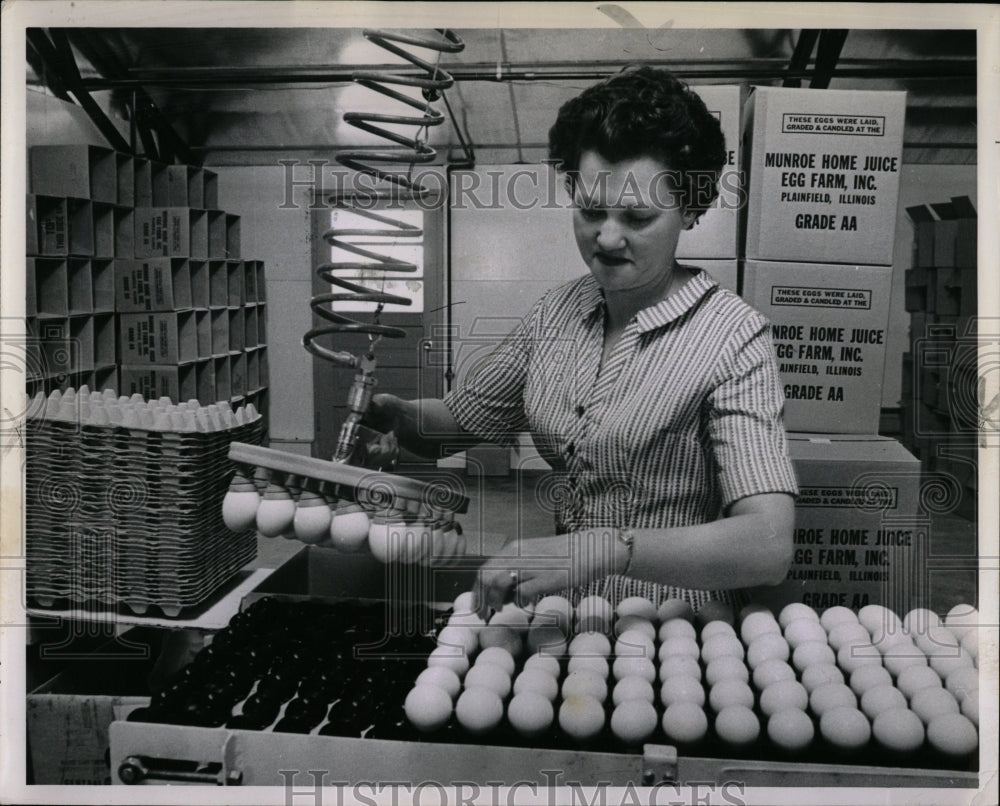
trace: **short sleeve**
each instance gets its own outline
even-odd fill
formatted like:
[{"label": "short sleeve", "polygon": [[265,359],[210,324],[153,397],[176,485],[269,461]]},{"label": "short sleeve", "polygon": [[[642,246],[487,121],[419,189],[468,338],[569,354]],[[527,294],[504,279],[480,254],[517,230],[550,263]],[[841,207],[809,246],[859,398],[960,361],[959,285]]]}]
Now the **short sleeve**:
[{"label": "short sleeve", "polygon": [[721,366],[720,381],[711,392],[708,430],[718,469],[718,476],[724,507],[750,495],[779,492],[795,495],[798,491],[795,473],[787,452],[787,441],[782,418],[784,398],[779,382],[769,323],[761,314],[753,313],[733,335],[733,349],[725,351]]},{"label": "short sleeve", "polygon": [[483,440],[507,446],[514,444],[516,433],[528,430],[528,422],[524,404],[524,391],[532,349],[534,323],[541,305],[539,301],[531,313],[511,331],[488,357],[473,370],[462,385],[445,396],[444,402],[462,429]]}]

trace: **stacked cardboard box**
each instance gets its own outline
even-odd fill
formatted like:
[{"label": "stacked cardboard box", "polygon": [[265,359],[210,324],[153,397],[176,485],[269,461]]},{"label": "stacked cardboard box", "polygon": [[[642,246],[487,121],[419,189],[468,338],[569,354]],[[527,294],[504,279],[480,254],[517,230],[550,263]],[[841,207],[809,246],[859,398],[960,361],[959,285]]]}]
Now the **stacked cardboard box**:
[{"label": "stacked cardboard box", "polygon": [[902,383],[902,410],[903,440],[920,460],[924,473],[936,476],[957,499],[956,512],[971,519],[976,515],[980,399],[977,386],[980,338],[977,310],[977,221],[975,208],[967,197],[956,197],[947,202],[906,208],[914,227],[913,265],[906,273],[906,308],[910,313],[910,352],[904,356]]},{"label": "stacked cardboard box", "polygon": [[30,192],[28,198],[27,315],[30,327],[28,393],[80,385],[179,400],[251,402],[266,412],[267,362],[263,263],[241,258],[240,217],[218,209],[218,178],[214,172],[193,166],[168,165],[87,145],[33,147],[30,152]]}]

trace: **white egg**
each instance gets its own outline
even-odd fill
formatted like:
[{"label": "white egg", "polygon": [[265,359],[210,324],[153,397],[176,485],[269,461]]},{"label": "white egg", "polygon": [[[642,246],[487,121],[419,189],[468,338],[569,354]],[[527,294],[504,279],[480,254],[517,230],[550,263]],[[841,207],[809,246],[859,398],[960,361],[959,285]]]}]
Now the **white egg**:
[{"label": "white egg", "polygon": [[902,670],[896,679],[896,686],[909,700],[921,689],[929,687],[942,687],[942,682],[937,673],[927,666],[912,666]]},{"label": "white egg", "polygon": [[692,638],[678,636],[669,638],[662,642],[658,651],[658,657],[661,661],[666,657],[670,655],[681,654],[690,656],[696,660],[700,658],[700,649],[696,640]]},{"label": "white egg", "polygon": [[[782,636],[768,633],[760,636],[749,644],[746,653],[746,658],[748,666],[753,669],[766,661],[775,659],[787,661],[790,656],[790,649],[788,643]],[[796,649],[797,654],[800,649]]]},{"label": "white egg", "polygon": [[516,696],[524,692],[532,692],[540,695],[553,702],[559,694],[559,685],[557,679],[547,671],[536,668],[524,668],[514,681],[513,686],[513,691]]},{"label": "white egg", "polygon": [[721,636],[738,637],[735,628],[728,621],[716,619],[705,623],[701,626],[700,633],[700,640],[704,642],[715,637]]},{"label": "white egg", "polygon": [[962,638],[960,644],[961,648],[967,651],[972,657],[978,661],[979,643],[979,631],[977,626],[966,633]]},{"label": "white egg", "polygon": [[656,729],[658,722],[658,716],[653,705],[642,700],[633,700],[623,702],[616,706],[612,714],[610,723],[612,731],[616,737],[626,744],[636,744],[644,741],[650,737]]},{"label": "white egg", "polygon": [[708,721],[704,711],[700,706],[692,702],[675,702],[665,709],[661,722],[663,730],[669,740],[683,745],[697,742],[704,738],[708,728]]},{"label": "white egg", "polygon": [[271,484],[256,509],[256,522],[257,530],[266,537],[276,537],[289,531],[292,527],[295,514],[295,503],[288,491],[277,485]]},{"label": "white egg", "polygon": [[960,712],[959,704],[953,695],[943,688],[929,687],[917,691],[911,699],[909,705],[911,710],[918,715],[925,724],[929,724],[932,719],[943,714]]},{"label": "white egg", "polygon": [[827,641],[827,634],[819,622],[809,619],[798,619],[791,622],[785,627],[783,636],[793,651],[798,645],[807,641]]},{"label": "white egg", "polygon": [[800,603],[790,603],[782,608],[778,616],[779,625],[784,629],[791,622],[798,619],[808,619],[819,622],[819,616],[813,608],[807,605]]},{"label": "white egg", "polygon": [[901,625],[898,627],[890,627],[886,629],[878,628],[872,633],[871,641],[879,650],[884,655],[894,650],[894,647],[916,646],[913,640],[909,634],[903,631]]},{"label": "white egg", "polygon": [[646,657],[620,657],[615,659],[612,669],[613,676],[617,680],[631,676],[638,676],[643,677],[651,683],[656,679],[656,667],[652,660]]},{"label": "white egg", "polygon": [[698,661],[689,655],[670,655],[661,659],[659,669],[659,680],[664,681],[670,677],[683,674],[697,678],[701,678],[701,667]]},{"label": "white egg", "polygon": [[482,735],[494,729],[500,722],[503,717],[504,710],[502,700],[493,689],[481,687],[466,687],[459,697],[455,707],[455,714],[460,724],[470,733],[474,735]]},{"label": "white egg", "polygon": [[718,600],[709,600],[700,605],[696,612],[695,617],[696,625],[704,626],[713,621],[723,621],[732,626],[735,621],[735,617],[732,605],[728,603]]},{"label": "white egg", "polygon": [[475,612],[475,595],[473,591],[465,591],[456,597],[452,605],[453,613],[458,614],[469,614]]},{"label": "white egg", "polygon": [[658,637],[661,643],[671,638],[676,637],[690,638],[694,641],[697,637],[697,633],[695,628],[691,622],[682,618],[674,618],[662,623],[658,631]]},{"label": "white egg", "polygon": [[721,657],[733,657],[742,661],[744,657],[744,649],[740,640],[733,635],[716,635],[703,642],[701,649],[701,658],[704,663],[708,664]]},{"label": "white egg", "polygon": [[512,603],[507,603],[488,620],[488,625],[493,626],[507,626],[519,633],[523,634],[528,630],[530,622],[529,614],[523,608],[519,607]]},{"label": "white egg", "polygon": [[578,634],[573,638],[569,645],[569,651],[570,655],[594,655],[606,658],[610,656],[611,652],[611,643],[607,636],[602,633],[592,631]]},{"label": "white egg", "polygon": [[811,692],[809,698],[809,705],[812,712],[820,717],[826,712],[838,707],[857,707],[858,702],[855,693],[844,683],[825,683],[814,688]]},{"label": "white egg", "polygon": [[945,688],[954,695],[959,702],[971,695],[978,695],[978,671],[975,667],[963,666],[953,670],[945,677]]},{"label": "white egg", "polygon": [[959,639],[944,625],[929,626],[926,630],[914,634],[915,643],[930,657],[935,654],[957,649],[959,645]]},{"label": "white egg", "polygon": [[569,600],[562,596],[556,595],[550,595],[544,597],[536,603],[532,620],[546,625],[558,627],[567,636],[572,626],[574,610]]},{"label": "white egg", "polygon": [[617,682],[612,692],[612,702],[616,706],[627,700],[636,699],[646,701],[652,704],[654,702],[655,694],[651,683],[642,677],[626,677]]},{"label": "white egg", "polygon": [[480,663],[476,662],[467,672],[464,679],[464,684],[466,688],[482,687],[494,690],[501,699],[505,699],[510,693],[512,686],[510,677],[502,667],[491,663]]},{"label": "white egg", "polygon": [[788,752],[797,752],[803,750],[812,742],[815,732],[812,720],[804,711],[796,708],[788,708],[777,712],[768,719],[767,726],[767,732],[770,739],[777,745]]},{"label": "white egg", "polygon": [[561,686],[561,695],[564,699],[577,694],[583,694],[591,697],[603,703],[607,696],[607,683],[605,679],[595,672],[583,670],[568,673]]},{"label": "white egg", "polygon": [[846,622],[837,625],[830,630],[826,640],[833,649],[838,652],[846,645],[871,644],[871,637],[869,631],[858,622]]},{"label": "white egg", "polygon": [[668,707],[676,702],[691,702],[703,707],[706,700],[705,692],[700,681],[696,678],[685,675],[677,675],[664,680],[660,689],[660,700],[663,705]]},{"label": "white egg", "polygon": [[508,720],[513,728],[521,735],[527,737],[534,737],[548,730],[552,724],[554,717],[554,710],[551,700],[531,689],[515,693],[508,706],[507,711]]},{"label": "white egg", "polygon": [[462,684],[457,674],[453,669],[443,666],[426,667],[418,676],[415,683],[416,686],[425,685],[435,685],[445,691],[453,701],[459,694]]},{"label": "white egg", "polygon": [[624,598],[620,601],[616,609],[616,613],[619,618],[634,616],[647,620],[651,622],[657,618],[657,606],[647,598],[639,596],[633,596]]},{"label": "white egg", "polygon": [[710,706],[717,713],[726,707],[733,705],[743,705],[747,707],[753,707],[755,700],[753,692],[748,684],[738,679],[725,679],[712,686],[709,692],[708,699]]},{"label": "white egg", "polygon": [[764,610],[751,613],[744,618],[740,626],[740,636],[744,642],[748,644],[754,639],[764,634],[775,633],[780,635],[782,631],[778,622],[769,611]]},{"label": "white egg", "polygon": [[695,616],[694,612],[689,603],[682,599],[676,598],[668,598],[659,605],[657,611],[657,619],[661,624],[676,618],[683,619],[693,623]]},{"label": "white egg", "polygon": [[760,733],[760,726],[756,715],[750,708],[740,705],[733,705],[725,708],[716,715],[715,722],[715,732],[723,742],[735,745],[745,745],[757,740]]},{"label": "white egg", "polygon": [[523,642],[518,632],[514,629],[506,625],[494,625],[488,624],[477,632],[473,632],[473,636],[477,637],[479,645],[484,648],[497,647],[504,649],[514,658],[519,658],[523,651]]},{"label": "white egg", "polygon": [[512,655],[504,648],[497,646],[492,646],[482,649],[476,657],[474,666],[483,663],[490,663],[501,667],[509,676],[513,675],[516,667],[515,661]]},{"label": "white egg", "polygon": [[871,735],[871,728],[867,717],[855,707],[844,706],[830,709],[823,714],[820,719],[820,732],[823,738],[839,749],[844,750],[856,750],[867,744]]},{"label": "white egg", "polygon": [[570,673],[580,670],[585,670],[593,672],[601,676],[602,678],[607,679],[610,673],[610,668],[608,662],[605,658],[598,655],[584,655],[580,654],[576,655],[571,654],[567,664],[567,671]]},{"label": "white egg", "polygon": [[783,680],[771,684],[760,693],[760,710],[767,716],[771,716],[779,711],[789,707],[804,710],[808,707],[809,695],[805,687],[799,682],[795,680]]},{"label": "white egg", "polygon": [[858,621],[867,629],[870,634],[874,634],[878,631],[886,631],[892,629],[901,631],[902,621],[896,614],[886,607],[878,604],[870,604],[862,607],[858,612]]},{"label": "white egg", "polygon": [[392,523],[376,521],[372,521],[369,528],[368,537],[368,544],[371,554],[380,562],[389,563],[398,559],[400,548],[399,533],[405,526],[401,523]]},{"label": "white egg", "polygon": [[850,609],[846,607],[837,605],[826,609],[820,616],[820,623],[828,633],[837,625],[847,623],[857,623],[858,619],[855,613]]},{"label": "white egg", "polygon": [[962,603],[956,605],[949,610],[944,619],[944,623],[953,633],[960,642],[970,630],[974,630],[980,619],[978,611],[973,605],[966,603]]},{"label": "white egg", "polygon": [[558,678],[561,673],[561,667],[559,662],[554,656],[543,654],[534,654],[527,659],[524,664],[524,670],[537,669],[544,671],[554,678]]},{"label": "white egg", "polygon": [[649,619],[636,615],[628,615],[623,617],[619,617],[615,623],[613,631],[615,636],[619,637],[631,630],[635,630],[644,634],[650,641],[654,641],[657,636],[657,629]]},{"label": "white egg", "polygon": [[960,712],[977,726],[979,725],[979,699],[978,690],[961,699],[960,706]]},{"label": "white egg", "polygon": [[575,609],[576,622],[579,626],[579,632],[595,631],[602,632],[608,632],[613,621],[614,615],[614,609],[608,599],[595,595],[590,595],[582,598]]},{"label": "white egg", "polygon": [[423,684],[417,684],[408,694],[404,703],[404,712],[411,723],[421,731],[430,732],[438,729],[445,725],[452,714],[452,699],[447,692],[435,685]]},{"label": "white egg", "polygon": [[334,547],[341,552],[348,553],[360,552],[366,549],[371,525],[368,515],[358,506],[350,506],[337,509],[331,520],[329,532],[330,539]]},{"label": "white egg", "polygon": [[222,513],[223,521],[228,529],[235,532],[241,532],[255,527],[257,509],[260,502],[260,497],[253,482],[237,471],[231,482],[230,486],[223,500]]},{"label": "white egg", "polygon": [[808,641],[799,645],[792,654],[792,665],[801,673],[810,666],[819,664],[830,665],[835,665],[836,657],[833,650],[825,642],[813,641]]},{"label": "white egg", "polygon": [[883,663],[882,656],[874,646],[870,644],[844,644],[837,653],[837,663],[848,675],[858,669],[867,666],[875,666],[881,668]]},{"label": "white egg", "polygon": [[640,630],[631,629],[625,632],[618,638],[614,645],[614,652],[617,657],[644,657],[652,659],[656,657],[656,652],[653,640]]},{"label": "white egg", "polygon": [[758,602],[751,602],[740,609],[739,613],[737,615],[737,622],[741,623],[751,614],[760,612],[774,615],[768,606]]},{"label": "white egg", "polygon": [[445,646],[438,646],[429,654],[427,663],[428,667],[443,666],[452,670],[461,678],[466,674],[470,665],[468,658],[463,647]]},{"label": "white egg", "polygon": [[892,678],[889,672],[880,665],[867,665],[856,669],[850,674],[849,685],[856,695],[860,697],[869,689],[880,686],[892,685]]},{"label": "white egg", "polygon": [[558,719],[561,729],[574,740],[578,742],[585,742],[600,733],[604,726],[605,718],[605,712],[603,704],[593,697],[585,694],[574,694],[564,699],[559,709]]},{"label": "white egg", "polygon": [[841,670],[832,663],[817,663],[804,668],[801,673],[801,681],[806,688],[810,693],[819,686],[830,683],[844,683],[845,679]]},{"label": "white egg", "polygon": [[877,714],[872,721],[872,734],[879,743],[889,750],[898,753],[908,753],[916,750],[923,744],[925,733],[924,726],[919,717],[907,708],[890,708]]},{"label": "white egg", "polygon": [[978,733],[974,724],[964,715],[951,713],[938,716],[933,719],[927,727],[927,737],[930,744],[941,753],[952,756],[964,756],[973,752],[978,745]]},{"label": "white egg", "polygon": [[906,709],[908,704],[905,695],[892,685],[883,685],[868,689],[861,696],[861,710],[872,720],[883,711],[895,709]]},{"label": "white egg", "polygon": [[471,655],[477,648],[479,642],[476,633],[469,628],[456,625],[445,625],[438,634],[437,639],[437,643],[439,647],[444,646],[455,647],[461,650],[467,655]]},{"label": "white egg", "polygon": [[723,679],[739,679],[745,682],[749,682],[749,671],[743,661],[738,657],[723,655],[708,663],[705,670],[705,679],[709,686],[713,685]]},{"label": "white egg", "polygon": [[927,631],[930,627],[941,625],[941,618],[933,611],[927,608],[914,608],[904,616],[902,621],[904,629],[909,633],[914,634]]},{"label": "white egg", "polygon": [[762,662],[753,671],[753,681],[758,690],[762,690],[771,684],[783,680],[794,680],[796,677],[795,672],[787,662],[776,658],[771,660]]},{"label": "white egg", "polygon": [[543,650],[554,651],[566,646],[566,635],[560,627],[553,623],[547,623],[544,616],[542,621],[537,619],[533,620],[527,634],[527,647],[529,652],[533,654]]},{"label": "white egg", "polygon": [[907,668],[928,668],[928,660],[922,651],[914,644],[904,645],[900,644],[893,647],[883,655],[883,666],[895,677],[899,677]]},{"label": "white egg", "polygon": [[467,628],[478,634],[482,629],[486,627],[486,623],[477,613],[463,612],[456,612],[451,615],[448,620],[448,624]]},{"label": "white egg", "polygon": [[974,668],[974,658],[963,648],[957,647],[950,650],[939,650],[928,654],[930,666],[943,679],[956,670],[964,668]]}]

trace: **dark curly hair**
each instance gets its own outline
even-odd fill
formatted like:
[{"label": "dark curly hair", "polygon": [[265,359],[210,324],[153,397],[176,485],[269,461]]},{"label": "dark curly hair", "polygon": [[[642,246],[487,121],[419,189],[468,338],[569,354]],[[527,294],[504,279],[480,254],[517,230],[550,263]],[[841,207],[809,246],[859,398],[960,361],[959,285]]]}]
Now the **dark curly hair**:
[{"label": "dark curly hair", "polygon": [[718,121],[708,110],[699,96],[665,69],[640,67],[629,68],[591,87],[561,106],[556,120],[549,132],[549,158],[573,181],[583,151],[593,150],[612,163],[644,156],[656,157],[679,175],[682,199],[688,211],[701,215],[718,196],[717,179],[726,160],[725,139]]}]

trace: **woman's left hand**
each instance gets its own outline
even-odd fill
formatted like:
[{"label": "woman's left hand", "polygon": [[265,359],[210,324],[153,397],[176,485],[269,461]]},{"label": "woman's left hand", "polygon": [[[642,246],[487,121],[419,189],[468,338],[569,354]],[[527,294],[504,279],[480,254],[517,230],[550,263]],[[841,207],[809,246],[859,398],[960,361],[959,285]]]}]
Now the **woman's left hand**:
[{"label": "woman's left hand", "polygon": [[554,536],[508,540],[499,554],[488,559],[480,568],[476,588],[476,608],[482,618],[487,618],[490,611],[500,610],[504,604],[513,601],[519,605],[526,604],[539,596],[582,585],[616,572],[615,538],[611,530],[600,529]]}]

